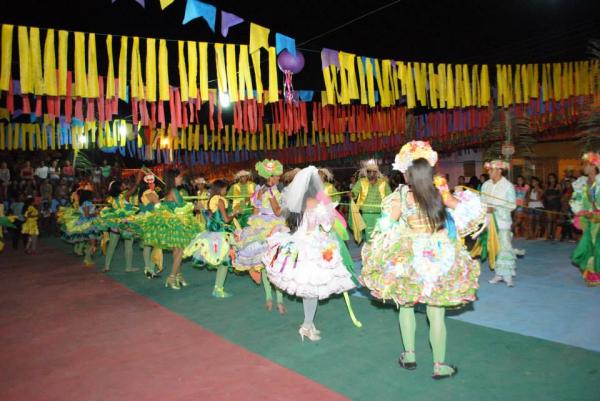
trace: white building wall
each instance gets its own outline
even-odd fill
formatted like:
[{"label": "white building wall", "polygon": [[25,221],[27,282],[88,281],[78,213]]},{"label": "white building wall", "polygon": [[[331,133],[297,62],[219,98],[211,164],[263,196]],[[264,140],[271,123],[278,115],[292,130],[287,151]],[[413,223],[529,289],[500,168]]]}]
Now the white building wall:
[{"label": "white building wall", "polygon": [[463,150],[465,151],[455,152],[450,154],[446,154],[440,157],[437,166],[437,173],[442,175],[449,174],[450,178],[449,184],[451,188],[456,185],[459,176],[464,176],[467,183],[471,176],[465,176],[464,165],[465,162],[475,162],[475,172],[478,177],[485,172],[483,169],[483,152],[475,150]]}]

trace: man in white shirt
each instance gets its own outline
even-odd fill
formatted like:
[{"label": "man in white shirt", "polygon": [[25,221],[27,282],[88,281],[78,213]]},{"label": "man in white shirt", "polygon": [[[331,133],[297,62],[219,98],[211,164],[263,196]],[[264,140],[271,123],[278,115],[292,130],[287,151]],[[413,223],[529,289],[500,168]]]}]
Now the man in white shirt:
[{"label": "man in white shirt", "polygon": [[49,170],[48,166],[45,165],[45,162],[42,161],[39,167],[37,167],[34,174],[38,179],[40,182],[47,179],[48,178]]},{"label": "man in white shirt", "polygon": [[512,246],[512,218],[511,213],[516,207],[516,197],[514,185],[503,176],[503,172],[507,171],[510,167],[507,162],[500,160],[493,160],[491,163],[485,163],[491,177],[483,185],[481,190],[482,194],[482,199],[488,206],[488,213],[493,215],[497,225],[500,248],[496,259],[495,276],[489,283],[495,284],[504,281],[508,287],[514,287],[513,278],[516,274],[516,253]]}]

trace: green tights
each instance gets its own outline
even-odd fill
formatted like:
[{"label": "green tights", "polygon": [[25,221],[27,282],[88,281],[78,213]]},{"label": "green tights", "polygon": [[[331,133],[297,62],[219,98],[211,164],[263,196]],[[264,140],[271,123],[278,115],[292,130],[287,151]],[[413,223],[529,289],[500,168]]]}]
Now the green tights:
[{"label": "green tights", "polygon": [[223,265],[218,265],[217,270],[215,281],[215,288],[222,289],[226,280],[228,272],[228,267]]},{"label": "green tights", "polygon": [[[442,307],[427,306],[427,315],[430,325],[429,339],[432,349],[434,365],[444,363],[446,350],[446,330],[444,318],[446,310]],[[406,353],[403,358],[405,362],[416,362],[415,349],[415,343],[416,323],[414,309],[413,307],[400,307],[399,316],[399,321],[404,349]],[[451,373],[453,369],[445,365],[439,367],[438,373],[443,374]]]},{"label": "green tights", "polygon": [[[265,293],[266,299],[267,302],[272,301],[272,289],[271,284],[268,279],[268,275],[267,274],[266,269],[262,269],[261,274],[261,279]],[[277,287],[275,290],[276,296],[276,300],[277,304],[283,304],[283,295],[281,291]]]},{"label": "green tights", "polygon": [[[109,270],[112,259],[120,238],[121,238],[120,234],[116,233],[110,232],[109,237],[109,242],[107,248],[105,262],[105,270]],[[133,239],[124,239],[126,272],[132,270],[133,248]]]}]

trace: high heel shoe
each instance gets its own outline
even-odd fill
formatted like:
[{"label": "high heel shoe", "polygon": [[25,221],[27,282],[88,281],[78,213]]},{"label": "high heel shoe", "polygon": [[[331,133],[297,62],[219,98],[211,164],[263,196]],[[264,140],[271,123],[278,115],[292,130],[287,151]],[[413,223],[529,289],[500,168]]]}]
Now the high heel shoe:
[{"label": "high heel shoe", "polygon": [[228,298],[232,296],[232,294],[225,292],[223,287],[216,287],[215,285],[213,292],[212,291],[212,296],[216,298]]},{"label": "high heel shoe", "polygon": [[287,313],[287,309],[282,302],[277,304],[277,309],[279,313],[279,314],[283,315]]},{"label": "high heel shoe", "polygon": [[311,330],[316,334],[320,336],[321,333],[320,330],[318,330],[314,324],[314,322],[311,326]]},{"label": "high heel shoe", "polygon": [[185,287],[189,286],[188,285],[188,284],[184,277],[183,277],[182,273],[178,273],[176,276],[176,278],[180,286]]},{"label": "high heel shoe", "polygon": [[[434,372],[432,376],[432,379],[437,380],[439,380],[452,377],[458,374],[458,367],[453,365],[449,365],[442,363],[434,363]],[[448,373],[444,374],[440,374],[439,372],[441,367],[447,367],[451,369],[452,369],[452,371]]]},{"label": "high heel shoe", "polygon": [[160,277],[160,275],[156,274],[152,268],[144,268],[144,272],[145,276],[147,279],[151,279]]},{"label": "high heel shoe", "polygon": [[402,352],[399,358],[398,362],[401,367],[408,370],[414,370],[418,367],[416,361],[410,362],[406,362],[405,359],[407,354],[413,354],[414,356],[414,351],[404,351],[406,352]]},{"label": "high heel shoe", "polygon": [[174,290],[179,290],[181,289],[175,275],[171,275],[170,274],[165,283],[165,287],[168,287]]},{"label": "high heel shoe", "polygon": [[322,338],[313,330],[312,326],[311,328],[306,328],[308,327],[301,326],[297,332],[301,335],[301,339],[303,343],[304,341],[304,337],[306,337],[311,341],[315,342],[320,340]]}]

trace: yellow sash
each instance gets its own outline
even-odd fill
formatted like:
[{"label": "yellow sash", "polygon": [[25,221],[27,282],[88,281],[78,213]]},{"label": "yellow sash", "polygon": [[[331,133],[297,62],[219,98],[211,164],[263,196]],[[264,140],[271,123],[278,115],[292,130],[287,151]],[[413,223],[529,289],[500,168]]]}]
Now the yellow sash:
[{"label": "yellow sash", "polygon": [[[358,198],[355,205],[359,208],[364,204],[368,194],[370,185],[367,178],[360,179],[361,190],[359,194]],[[385,196],[386,181],[382,179],[378,179],[378,190],[382,201]]]}]

